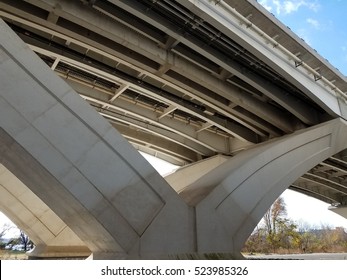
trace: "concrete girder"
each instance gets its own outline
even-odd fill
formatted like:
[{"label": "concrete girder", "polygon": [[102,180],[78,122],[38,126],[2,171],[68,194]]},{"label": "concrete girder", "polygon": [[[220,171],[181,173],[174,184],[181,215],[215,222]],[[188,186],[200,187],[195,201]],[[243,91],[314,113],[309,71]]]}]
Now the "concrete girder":
[{"label": "concrete girder", "polygon": [[[293,130],[292,124],[288,124],[288,120],[287,120],[273,108],[256,99],[241,93],[237,87],[227,83],[222,83],[219,79],[214,76],[209,74],[206,70],[197,68],[191,63],[189,61],[179,57],[170,59],[173,61],[172,65],[172,69],[175,70],[185,77],[189,76],[191,80],[208,88],[229,99],[233,102],[246,109],[257,114],[267,121],[276,125],[286,132],[289,132]],[[168,29],[165,25],[161,24],[161,20],[157,19],[155,20],[149,17],[150,11],[143,13],[135,7],[128,1],[109,1],[116,5],[147,21],[154,26],[164,31],[173,37],[187,45],[199,53],[203,54],[211,60],[216,61],[215,57],[206,52],[205,49],[191,43],[183,37]],[[221,65],[232,73],[235,70],[225,67],[225,61],[218,61],[217,64]],[[186,70],[194,67],[195,71]],[[272,115],[272,121],[271,119],[270,115]]]},{"label": "concrete girder", "polygon": [[161,33],[141,23],[141,21],[133,20],[129,23],[128,15],[120,10],[115,11],[110,3],[106,1],[94,1],[90,3],[90,6],[97,10],[127,27],[131,28],[135,25],[140,25],[143,27],[141,31],[138,32],[147,37],[149,33],[152,39],[153,37],[155,41],[160,47],[168,49],[176,44],[173,38],[163,38]]},{"label": "concrete girder", "polygon": [[336,203],[339,201],[334,199],[333,199],[328,195],[324,192],[323,194],[319,193],[316,192],[316,190],[314,191],[309,190],[304,187],[296,186],[297,185],[293,185],[288,188],[290,189],[297,192],[307,196],[312,197],[319,200],[329,204]]},{"label": "concrete girder", "polygon": [[[117,103],[117,106],[113,105],[109,105],[109,107],[114,109],[119,112],[134,116],[147,122],[151,124],[162,128],[178,134],[208,149],[213,152],[219,152],[216,143],[217,142],[213,142],[211,137],[203,137],[209,135],[197,135],[195,130],[192,127],[185,125],[181,122],[173,119],[167,118],[160,120],[161,121],[156,120],[156,113],[148,111],[142,110],[136,110],[137,107],[131,105],[131,103],[124,101],[123,102],[119,100]],[[103,102],[93,98],[86,95],[81,92],[79,92],[82,97],[87,100],[102,104]],[[214,138],[220,143],[220,138]]]},{"label": "concrete girder", "polygon": [[[192,115],[197,117],[206,122],[210,123],[223,131],[232,135],[239,140],[246,142],[252,142],[254,143],[258,141],[256,134],[249,128],[241,126],[237,124],[233,124],[228,122],[224,123],[214,116],[210,116],[203,112],[201,112],[180,104],[179,102],[151,92],[151,91],[144,88],[135,83],[131,82],[131,83],[116,77],[114,74],[103,71],[92,66],[85,62],[74,60],[61,54],[59,54],[58,56],[60,60],[77,68],[92,74],[97,75],[109,81],[114,82],[118,82],[126,84],[122,89],[111,98],[108,102],[111,103],[127,88],[131,88],[131,89],[136,91],[143,95],[153,98],[167,104],[170,104],[170,109],[172,108],[179,109]],[[30,45],[30,46],[34,51],[45,55],[52,56],[58,55],[54,52],[34,46]],[[168,113],[164,112],[162,116],[159,116],[159,119],[172,111],[168,111]],[[105,104],[101,107],[106,108],[111,107]],[[262,137],[266,135],[262,133]],[[256,132],[259,134],[259,130]],[[246,126],[250,126],[246,124]]]},{"label": "concrete girder", "polygon": [[[296,66],[293,58],[294,54],[288,55],[289,52],[285,52],[283,48],[277,48],[278,44],[273,45],[273,41],[260,33],[246,24],[240,24],[240,20],[242,16],[238,17],[230,11],[233,9],[222,1],[217,1],[216,5],[212,5],[210,1],[204,0],[189,0],[189,6],[192,11],[200,16],[226,35],[232,37],[235,41],[248,50],[249,50],[263,61],[274,69],[289,81],[295,85],[314,101],[333,116],[340,116],[346,118],[346,100],[341,97],[337,97],[334,88],[311,75],[307,74],[306,70]],[[310,116],[304,106],[295,100],[287,100],[290,108],[285,107],[302,120],[307,123],[316,123],[315,119]],[[283,106],[287,106],[283,103],[287,98],[277,91],[277,96],[272,96]],[[186,1],[178,0],[179,3],[186,5]],[[271,91],[264,91],[268,95]],[[292,108],[299,108],[296,111]],[[237,75],[242,75],[242,73],[237,73]],[[245,19],[243,23],[247,23]]]},{"label": "concrete girder", "polygon": [[[213,134],[209,135],[208,133],[204,135],[198,135],[193,127],[188,126],[180,121],[173,119],[169,118],[157,119],[157,113],[144,108],[140,108],[139,106],[135,106],[129,102],[121,99],[117,100],[116,104],[111,104],[100,100],[91,95],[93,90],[90,90],[90,88],[74,84],[73,87],[84,99],[103,105],[107,105],[108,107],[125,114],[130,115],[154,125],[178,134],[214,152],[218,152],[216,143],[220,142],[220,138],[213,137]],[[71,81],[67,80],[68,84],[72,86]]]},{"label": "concrete girder", "polygon": [[319,165],[315,167],[315,170],[320,172],[324,172],[328,171],[332,169],[331,167],[327,165],[319,164]]},{"label": "concrete girder", "polygon": [[[182,91],[183,94],[189,96],[194,99],[207,105],[215,110],[236,121],[253,131],[258,135],[265,136],[264,131],[268,132],[271,136],[276,136],[281,135],[279,131],[269,123],[267,123],[255,115],[249,116],[247,114],[241,113],[237,110],[233,110],[233,109],[221,103],[219,105],[214,99],[207,96],[199,97],[196,92],[192,93],[197,90],[193,90],[189,91],[181,88],[170,82],[169,83],[170,78],[167,80],[160,80],[165,84],[176,90]],[[20,22],[24,22],[29,23],[25,20],[11,15],[7,15],[5,16]],[[154,75],[147,72],[146,76],[154,77]],[[41,29],[46,30],[48,28],[38,27]],[[126,62],[122,61],[125,65],[130,66]],[[71,41],[73,41],[77,44],[75,38]],[[36,51],[40,52],[39,49],[35,48]],[[137,67],[133,66],[131,67],[137,69]],[[118,60],[120,58],[113,58]],[[184,88],[188,86],[183,85]],[[58,36],[56,33],[53,35]],[[157,76],[155,78],[159,80]],[[93,49],[92,47],[89,48]]]},{"label": "concrete girder", "polygon": [[347,175],[347,170],[343,169],[342,167],[338,165],[333,162],[329,161],[324,161],[326,162],[322,162],[321,165],[325,167],[330,169],[335,170],[341,174]]},{"label": "concrete girder", "polygon": [[[214,110],[234,120],[247,127],[259,135],[264,136],[264,131],[268,133],[273,136],[280,136],[281,134],[280,129],[284,130],[282,126],[279,125],[280,128],[276,128],[277,123],[275,124],[270,124],[268,119],[260,118],[264,115],[258,115],[251,110],[250,107],[255,106],[260,106],[261,110],[265,104],[260,105],[260,103],[254,104],[249,101],[251,103],[244,105],[237,101],[237,105],[241,108],[233,108],[229,106],[222,103],[218,103],[215,99],[207,95],[203,95],[199,90],[194,88],[188,84],[180,81],[175,78],[168,75],[162,75],[166,80],[179,86],[183,88],[189,88],[189,92],[185,91],[184,90],[184,94],[202,103],[207,105]],[[226,98],[230,95],[219,92],[220,95]],[[264,110],[270,110],[270,107],[265,106]],[[243,106],[248,107],[244,110]],[[287,129],[292,126],[288,125]]]},{"label": "concrete girder", "polygon": [[[155,113],[156,112],[152,113],[152,117],[148,119],[148,117],[142,116],[141,112],[144,112],[144,109],[139,108],[135,108],[135,106],[131,106],[130,110],[127,110],[128,105],[122,108],[115,104],[111,103],[107,100],[103,101],[103,99],[98,95],[94,94],[101,91],[97,89],[98,88],[93,86],[92,88],[88,85],[83,84],[82,81],[78,82],[74,79],[68,78],[66,81],[76,90],[79,92],[89,92],[90,94],[86,95],[81,93],[82,97],[90,101],[100,104],[102,108],[106,107],[114,109],[119,111],[120,110],[127,115],[132,115],[141,119],[147,118],[148,123],[159,124],[158,126],[166,130],[173,130],[175,133],[184,137],[193,142],[197,142],[200,146],[204,146],[211,151],[210,147],[206,144],[202,144],[197,139],[191,140],[187,138],[192,138],[194,133],[192,130],[191,136],[187,135],[182,132],[173,128],[169,129],[170,126],[166,126],[159,123]],[[225,149],[225,142],[221,139],[216,138],[216,135],[213,131],[208,138],[213,138],[208,142],[216,144],[219,143],[218,149],[223,149],[224,152],[228,152],[232,151],[232,148]],[[189,144],[190,148],[200,154],[209,155],[210,153],[194,147],[196,145]],[[111,113],[107,111],[97,109],[103,115],[109,118],[113,118]],[[188,141],[182,140],[178,141],[183,145]],[[124,101],[117,101],[117,104],[121,103],[126,104]],[[182,124],[181,127],[188,128]],[[173,141],[175,137],[170,136]],[[164,138],[165,133],[161,132]],[[212,148],[213,152],[217,148]],[[240,145],[236,145],[240,147]],[[118,118],[121,119],[121,117]]]},{"label": "concrete girder", "polygon": [[328,187],[325,184],[319,183],[313,180],[303,176],[306,176],[304,175],[301,177],[292,184],[292,186],[296,187],[311,193],[315,193],[316,194],[334,201],[335,202],[340,202],[341,198],[344,193],[339,191],[334,188]]},{"label": "concrete girder", "polygon": [[[179,74],[180,78],[179,80],[175,75],[164,74],[163,77],[183,87],[188,87],[194,89],[194,83],[204,87],[209,90],[214,92],[246,110],[246,111],[251,112],[267,122],[271,123],[270,116],[277,119],[272,122],[273,125],[286,132],[292,132],[294,129],[294,125],[283,116],[283,111],[280,116],[280,110],[249,95],[233,85],[227,83],[223,83],[217,78],[202,70],[197,69],[193,71],[189,62],[186,65],[179,68],[173,66],[172,70]],[[242,119],[244,117],[236,110],[232,110],[232,108],[224,108],[230,111],[234,115]],[[261,122],[257,122],[259,127]],[[189,76],[189,80],[185,78]],[[194,82],[190,84],[190,80]]]},{"label": "concrete girder", "polygon": [[[182,71],[189,65],[188,60],[180,67],[180,62],[185,60],[176,56],[175,60],[173,55],[169,55],[172,58],[168,58],[168,54],[166,51],[160,51],[153,42],[144,37],[138,38],[140,34],[136,32],[131,33],[131,29],[126,31],[130,34],[125,34],[124,28],[118,27],[113,24],[106,18],[98,18],[98,21],[92,19],[96,18],[86,10],[79,9],[77,13],[72,10],[76,8],[72,2],[60,1],[64,14],[68,19],[89,27],[96,32],[106,36],[106,31],[100,31],[100,27],[92,25],[90,24],[94,22],[102,23],[105,29],[107,25],[107,37],[111,38],[116,41],[114,42],[123,43],[128,40],[126,45],[161,64],[165,63],[166,59],[173,60],[175,69]],[[292,123],[283,117],[283,113],[278,110],[274,107],[268,105],[254,98],[243,95],[239,93],[237,87],[233,87],[226,84],[225,89],[221,89],[218,93],[233,98],[233,101],[242,107],[260,116],[268,122],[277,125],[284,131],[288,132],[293,130]],[[220,79],[219,81],[216,77],[213,82],[211,76],[195,67],[194,72],[189,73],[190,79],[197,79],[194,81],[198,83],[203,82],[209,86],[215,83],[212,89],[215,90],[215,86],[221,86]],[[64,30],[56,26],[47,24],[53,30],[59,30],[64,33],[68,34],[72,34],[72,32]],[[118,53],[117,56],[121,58],[126,59],[135,65],[139,65],[139,61],[130,60],[123,55]],[[91,44],[91,40],[84,38],[78,34],[71,35],[83,42],[89,41]],[[145,65],[141,65],[141,68],[152,73],[154,70]],[[83,12],[83,17],[79,20],[74,16],[79,16]],[[239,122],[241,117],[233,116],[233,119],[237,118]],[[46,0],[42,2],[47,1],[53,5],[54,1]],[[105,49],[105,46],[98,46],[99,49]],[[205,79],[209,79],[209,84],[205,83]],[[229,109],[231,117],[234,113]],[[203,80],[201,75],[205,75]],[[205,99],[205,96],[199,97]],[[93,45],[97,45],[95,41]],[[139,46],[138,42],[142,42]],[[233,91],[233,95],[229,93]]]},{"label": "concrete girder", "polygon": [[[178,34],[172,29],[173,27],[166,24],[154,14],[149,11],[142,11],[142,9],[135,4],[128,1],[114,1],[108,0],[116,5],[145,20],[154,26],[170,35],[201,54],[230,72],[241,78],[259,90],[273,99],[279,104],[305,123],[312,125],[318,123],[318,116],[312,108],[300,102],[282,89],[280,89],[274,85],[264,82],[254,75],[245,75],[244,72],[240,66],[229,59],[219,57],[214,50],[206,45],[200,46],[196,43],[191,41],[180,34]],[[213,18],[219,15],[215,12],[210,10],[210,14],[205,10],[204,12],[202,5],[188,4],[187,1],[177,1],[184,6],[189,7],[196,14],[209,22],[213,22],[217,19]],[[232,38],[234,38],[234,35],[230,35],[230,30],[224,32]],[[249,110],[243,103],[239,105]],[[239,103],[237,101],[231,100],[237,104]],[[205,4],[209,8],[210,4]],[[233,91],[233,95],[238,94]],[[184,70],[181,67],[180,70]]]},{"label": "concrete girder", "polygon": [[338,162],[339,163],[344,164],[342,165],[347,166],[347,149],[337,154],[332,157],[332,160],[334,160]]},{"label": "concrete girder", "polygon": [[328,178],[327,176],[323,176],[318,174],[316,174],[312,171],[308,171],[305,175],[301,176],[305,179],[311,180],[315,182],[316,184],[320,184],[324,185],[341,193],[347,195],[347,185],[340,184],[337,180],[335,180],[332,178]]},{"label": "concrete girder", "polygon": [[129,118],[125,115],[114,115],[109,112],[106,114],[100,110],[96,109],[99,113],[112,123],[119,122],[141,130],[157,136],[183,147],[195,153],[199,156],[203,156],[206,157],[214,155],[214,152],[202,146],[195,142],[191,141],[188,139],[171,131],[163,129],[154,125],[149,123],[145,123],[139,119]]},{"label": "concrete girder", "polygon": [[[77,81],[72,79],[67,79],[68,84],[74,88],[84,99],[101,105],[102,107],[106,106],[110,109],[107,111],[97,109],[104,115],[112,119],[112,114],[111,109],[126,115],[131,116],[162,129],[172,132],[183,137],[189,141],[197,144],[202,147],[195,150],[200,150],[200,155],[204,148],[205,149],[209,150],[202,153],[206,155],[211,155],[211,152],[217,152],[229,154],[240,150],[251,144],[251,143],[241,141],[237,139],[233,140],[228,143],[227,139],[227,135],[219,135],[213,130],[201,131],[199,123],[189,125],[181,120],[177,120],[173,117],[159,118],[158,120],[157,113],[151,108],[147,108],[143,106],[134,106],[133,102],[124,98],[120,98],[111,104],[107,101],[104,101],[99,95],[96,87],[92,88]],[[183,140],[181,145],[187,144],[187,140]],[[193,149],[195,145],[192,145],[191,149]],[[164,137],[165,133],[162,134]]]},{"label": "concrete girder", "polygon": [[[146,147],[166,155],[165,160],[173,164],[181,166],[185,165],[189,163],[194,162],[198,160],[196,153],[184,147],[169,140],[166,140],[159,136],[157,136],[152,133],[146,132],[140,129],[136,130],[132,129],[127,126],[114,123],[113,124],[115,127],[129,142]],[[158,157],[163,159],[160,155]]]},{"label": "concrete girder", "polygon": [[5,214],[22,230],[28,235],[35,245],[34,251],[30,252],[28,256],[38,258],[81,257],[88,257],[91,252],[73,231],[41,200],[24,185],[21,181],[0,163],[0,209]]}]

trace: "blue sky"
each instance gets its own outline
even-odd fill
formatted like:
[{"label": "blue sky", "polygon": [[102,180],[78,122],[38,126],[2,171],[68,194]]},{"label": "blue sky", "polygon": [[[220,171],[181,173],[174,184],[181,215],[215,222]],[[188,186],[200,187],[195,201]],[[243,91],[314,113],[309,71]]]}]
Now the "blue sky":
[{"label": "blue sky", "polygon": [[[347,0],[294,0],[290,1],[284,0],[259,0],[257,1],[273,14],[278,19],[295,33],[327,60],[344,75],[347,76]],[[347,220],[327,209],[329,205],[312,198],[297,193],[292,191],[286,191],[284,196],[287,206],[288,216],[294,220],[310,224],[314,226],[326,225],[347,227]]]},{"label": "blue sky", "polygon": [[282,0],[259,0],[257,1],[273,14],[314,49],[323,57],[329,61],[335,68],[339,69],[341,73],[347,76],[347,13],[347,0],[294,0],[290,1]]}]

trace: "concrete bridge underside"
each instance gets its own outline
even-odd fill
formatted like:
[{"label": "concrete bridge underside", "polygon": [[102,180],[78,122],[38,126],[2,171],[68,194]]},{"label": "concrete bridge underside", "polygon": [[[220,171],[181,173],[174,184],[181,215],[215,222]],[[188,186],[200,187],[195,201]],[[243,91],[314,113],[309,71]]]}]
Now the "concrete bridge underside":
[{"label": "concrete bridge underside", "polygon": [[18,227],[26,233],[35,244],[35,248],[33,252],[29,253],[29,256],[45,258],[79,258],[88,257],[91,252],[72,230],[40,199],[15,176],[7,169],[2,165],[0,165],[0,210],[10,218]]},{"label": "concrete bridge underside", "polygon": [[[231,254],[234,258],[241,257],[239,252],[245,241],[265,212],[276,198],[298,178],[325,160],[347,148],[347,122],[338,118],[262,143],[227,160],[202,176],[198,176],[187,183],[178,194],[114,128],[79,96],[72,88],[53,73],[5,23],[1,20],[0,37],[1,42],[0,65],[1,80],[0,105],[0,161],[3,166],[38,197],[76,236],[76,245],[81,240],[89,249],[95,259],[117,258],[134,259],[188,257],[194,256],[202,258],[211,253]],[[41,242],[49,246],[49,241]]]}]

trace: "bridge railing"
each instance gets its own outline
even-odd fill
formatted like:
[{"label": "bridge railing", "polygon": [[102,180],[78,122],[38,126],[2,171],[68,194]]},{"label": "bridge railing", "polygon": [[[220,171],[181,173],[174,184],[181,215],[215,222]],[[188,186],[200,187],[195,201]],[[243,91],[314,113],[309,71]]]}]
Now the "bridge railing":
[{"label": "bridge railing", "polygon": [[308,71],[313,77],[316,82],[321,81],[325,84],[319,84],[323,87],[328,86],[332,92],[334,92],[342,98],[347,105],[347,94],[337,87],[334,83],[323,76],[316,70],[311,67],[297,56],[280,44],[273,38],[266,33],[241,14],[234,8],[230,6],[222,0],[213,0],[217,6],[221,6],[225,10],[229,12],[238,19],[241,23],[245,25],[247,29],[253,30],[256,34],[265,39],[270,44],[275,48],[279,50],[287,56],[294,61],[295,68],[302,67]]}]

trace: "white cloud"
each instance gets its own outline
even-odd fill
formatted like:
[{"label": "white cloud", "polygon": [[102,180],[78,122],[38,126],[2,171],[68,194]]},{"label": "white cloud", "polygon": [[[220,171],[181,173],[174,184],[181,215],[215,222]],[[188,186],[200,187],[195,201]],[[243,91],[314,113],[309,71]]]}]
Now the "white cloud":
[{"label": "white cloud", "polygon": [[319,21],[311,18],[307,18],[309,19],[306,19],[307,24],[308,23],[316,29],[320,29],[321,27],[320,23],[318,22]]},{"label": "white cloud", "polygon": [[286,0],[262,0],[258,2],[266,8],[266,9],[270,11],[275,10],[278,15],[283,13],[284,14],[289,14],[295,12],[297,12],[301,7],[305,7],[313,11],[317,12],[320,7],[319,3],[315,0],[294,0],[290,1]]},{"label": "white cloud", "polygon": [[280,14],[282,5],[280,1],[276,0],[274,0],[272,1],[276,8],[276,13],[279,14]]},{"label": "white cloud", "polygon": [[260,0],[259,3],[261,5],[266,9],[269,11],[273,10],[272,9],[271,2],[269,5],[268,1],[269,2],[268,0]]},{"label": "white cloud", "polygon": [[334,23],[331,21],[322,23],[319,21],[315,19],[311,18],[307,18],[306,21],[310,26],[319,31],[324,31],[333,30]]}]

